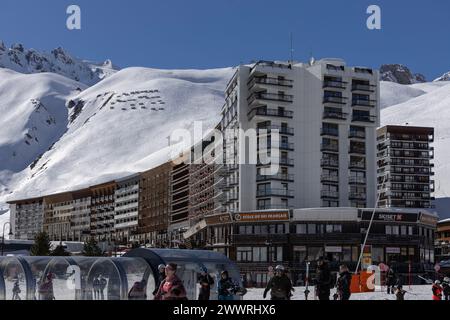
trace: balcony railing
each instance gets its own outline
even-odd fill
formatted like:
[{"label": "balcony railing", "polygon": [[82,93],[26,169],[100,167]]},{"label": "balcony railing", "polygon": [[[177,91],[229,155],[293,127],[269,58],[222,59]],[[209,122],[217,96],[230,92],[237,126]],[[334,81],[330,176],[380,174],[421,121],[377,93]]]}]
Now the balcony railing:
[{"label": "balcony railing", "polygon": [[339,197],[339,193],[338,191],[322,190],[321,193],[321,198],[329,198],[338,199]]},{"label": "balcony railing", "polygon": [[252,87],[256,84],[271,85],[287,87],[293,88],[293,80],[281,79],[269,77],[258,77],[254,76],[256,77],[251,78],[249,82],[248,83],[248,88]]},{"label": "balcony railing", "polygon": [[[293,208],[293,206],[281,204],[268,204],[264,205],[259,205],[257,206],[257,210],[261,210],[278,209],[289,209]],[[247,236],[249,235],[244,235]]]},{"label": "balcony railing", "polygon": [[346,89],[346,82],[338,81],[329,80],[325,80],[323,84],[323,88],[333,88],[342,89]]},{"label": "balcony railing", "polygon": [[294,128],[282,126],[272,125],[265,127],[261,127],[257,129],[258,133],[260,133],[260,130],[267,130],[267,133],[271,133],[273,129],[274,130],[278,130],[280,134],[291,135],[295,134],[294,133]]},{"label": "balcony railing", "polygon": [[361,147],[350,147],[349,152],[349,153],[354,154],[363,154],[364,156],[365,152],[365,148]]},{"label": "balcony railing", "polygon": [[256,180],[259,181],[268,181],[272,180],[287,181],[294,181],[294,175],[290,174],[286,174],[278,173],[279,174],[271,175],[257,175]]},{"label": "balcony railing", "polygon": [[375,102],[377,102],[373,100],[357,99],[352,99],[352,106],[360,106],[371,107],[375,107]]},{"label": "balcony railing", "polygon": [[282,110],[267,108],[257,108],[252,110],[248,113],[249,120],[250,119],[251,119],[255,116],[271,116],[276,117],[293,118],[293,112],[291,111]]},{"label": "balcony railing", "polygon": [[349,195],[349,199],[352,200],[366,200],[366,194],[364,193],[354,192],[350,192]]},{"label": "balcony railing", "polygon": [[[294,143],[282,142],[280,142],[279,145],[279,149],[282,150],[290,150],[290,151],[294,150]],[[272,144],[270,143],[266,143],[268,144],[264,147],[258,145],[258,146],[257,150],[267,150],[272,148]]]},{"label": "balcony railing", "polygon": [[294,100],[292,95],[280,94],[261,92],[257,92],[259,93],[252,93],[247,99],[249,104],[253,103],[256,100],[265,100],[282,102],[286,102],[290,103]]},{"label": "balcony railing", "polygon": [[333,111],[325,110],[323,114],[323,119],[333,119],[342,120],[346,120],[348,114],[346,113],[341,112],[337,111]]},{"label": "balcony railing", "polygon": [[349,179],[349,184],[366,184],[366,179],[367,178],[363,177],[350,176]]},{"label": "balcony railing", "polygon": [[339,147],[336,143],[336,145],[332,144],[326,144],[322,143],[321,145],[321,149],[319,150],[324,151],[339,152]]},{"label": "balcony railing", "polygon": [[321,166],[324,167],[331,167],[335,168],[339,167],[339,161],[334,159],[321,159]]},{"label": "balcony railing", "polygon": [[354,138],[365,139],[366,135],[365,136],[365,131],[360,131],[352,130],[350,131],[349,132],[349,138]]},{"label": "balcony railing", "polygon": [[352,91],[361,91],[370,92],[374,92],[374,86],[373,86],[366,84],[361,84],[353,83],[352,86]]},{"label": "balcony railing", "polygon": [[353,122],[365,122],[374,123],[376,120],[376,116],[368,115],[357,115],[353,114],[352,119]]},{"label": "balcony railing", "polygon": [[257,192],[256,196],[259,197],[275,196],[288,197],[292,197],[294,196],[294,192],[291,190],[281,189],[277,189],[267,188],[269,189],[261,190],[257,190]]},{"label": "balcony railing", "polygon": [[321,182],[331,182],[338,183],[339,181],[339,177],[336,175],[326,174],[322,174],[321,177]]},{"label": "balcony railing", "polygon": [[290,166],[294,165],[294,159],[282,158],[279,159],[279,164],[284,165],[292,165]]},{"label": "balcony railing", "polygon": [[321,128],[321,135],[324,136],[322,135],[334,136],[338,137],[339,135],[339,130],[337,129],[325,128]]},{"label": "balcony railing", "polygon": [[349,167],[349,169],[366,169],[366,167],[365,162],[350,162]]},{"label": "balcony railing", "polygon": [[344,104],[346,103],[346,99],[345,97],[331,96],[324,96],[323,101],[323,103],[331,103]]}]

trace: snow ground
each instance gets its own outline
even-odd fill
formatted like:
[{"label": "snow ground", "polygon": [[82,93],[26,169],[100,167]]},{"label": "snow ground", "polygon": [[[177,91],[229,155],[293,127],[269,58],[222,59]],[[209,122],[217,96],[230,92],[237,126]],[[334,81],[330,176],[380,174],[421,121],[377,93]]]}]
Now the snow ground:
[{"label": "snow ground", "polygon": [[[432,300],[431,289],[431,285],[413,285],[412,287],[406,286],[402,288],[408,292],[405,295],[405,300]],[[366,293],[358,293],[352,294],[350,300],[396,300],[395,295],[388,295],[385,290],[387,288],[383,287],[378,289],[374,292]],[[244,297],[244,300],[263,300],[262,295],[263,297],[264,288],[250,288],[247,293]],[[292,300],[305,300],[304,292],[306,287],[295,287],[295,291],[293,295]],[[310,301],[313,297],[314,288],[310,287],[309,289],[311,292],[309,296]],[[335,293],[335,289],[332,289],[330,297],[332,299],[333,294]],[[268,293],[268,297],[266,300],[270,299]]]}]

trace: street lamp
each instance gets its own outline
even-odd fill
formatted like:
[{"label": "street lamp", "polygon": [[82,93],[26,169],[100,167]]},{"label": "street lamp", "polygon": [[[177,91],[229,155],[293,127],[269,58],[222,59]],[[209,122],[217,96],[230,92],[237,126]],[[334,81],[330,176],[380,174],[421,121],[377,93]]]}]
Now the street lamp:
[{"label": "street lamp", "polygon": [[4,254],[4,243],[5,237],[4,239],[5,233],[5,227],[8,223],[10,227],[9,234],[8,234],[9,236],[13,235],[12,231],[11,230],[11,223],[7,221],[7,222],[4,223],[3,226],[2,240],[1,255],[2,257]]}]

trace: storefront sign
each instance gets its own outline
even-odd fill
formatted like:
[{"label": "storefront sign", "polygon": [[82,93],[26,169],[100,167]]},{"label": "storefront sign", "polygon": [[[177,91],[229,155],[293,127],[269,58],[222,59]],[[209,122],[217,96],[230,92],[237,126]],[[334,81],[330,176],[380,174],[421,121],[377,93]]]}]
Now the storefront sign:
[{"label": "storefront sign", "polygon": [[287,211],[273,211],[271,212],[251,212],[245,213],[247,212],[238,213],[234,215],[234,220],[237,222],[255,222],[278,221],[289,221],[289,212]]},{"label": "storefront sign", "polygon": [[342,247],[338,246],[326,246],[325,248],[325,252],[332,253],[341,253],[342,251]]},{"label": "storefront sign", "polygon": [[[375,212],[374,217],[374,221],[395,222],[417,222],[418,220],[418,214],[414,213],[399,213],[379,212]],[[362,211],[362,215],[361,220],[366,221],[370,221],[373,213],[372,211]]]},{"label": "storefront sign", "polygon": [[228,214],[222,214],[218,215],[210,216],[205,217],[206,224],[209,226],[212,225],[216,225],[230,223],[232,222],[231,215],[227,213]]},{"label": "storefront sign", "polygon": [[400,254],[401,251],[399,247],[386,247],[385,249],[387,254]]},{"label": "storefront sign", "polygon": [[437,221],[438,221],[436,217],[432,216],[422,213],[420,215],[420,223],[435,227],[437,225]]}]

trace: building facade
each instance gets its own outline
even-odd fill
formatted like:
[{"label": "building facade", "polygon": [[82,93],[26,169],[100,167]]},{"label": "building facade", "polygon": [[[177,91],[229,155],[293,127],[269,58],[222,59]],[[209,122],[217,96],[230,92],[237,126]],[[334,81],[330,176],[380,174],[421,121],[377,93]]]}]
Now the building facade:
[{"label": "building facade", "polygon": [[445,219],[438,222],[437,227],[436,233],[435,252],[437,262],[443,261],[450,260],[450,219]]},{"label": "building facade", "polygon": [[[378,72],[369,68],[349,67],[341,60],[325,59],[307,64],[263,61],[247,66],[240,66],[226,88],[226,102],[222,110],[221,129],[226,131],[255,129],[256,133],[256,150],[250,150],[243,137],[225,133],[225,160],[227,164],[235,163],[239,165],[228,165],[229,174],[226,178],[239,183],[225,191],[226,199],[223,204],[227,211],[237,211],[318,207],[375,207],[376,195],[376,128],[379,124],[379,79]],[[267,155],[270,148],[271,135],[276,130],[279,134],[279,152],[278,157],[279,169],[276,174],[266,174],[263,169],[269,166],[260,158],[263,154]],[[256,165],[248,163],[247,156],[255,152],[259,155]]]},{"label": "building facade", "polygon": [[434,129],[425,127],[401,126],[394,126],[388,125],[377,130],[377,147],[378,151],[377,155],[378,169],[378,188],[380,192],[380,207],[424,208],[434,208],[432,202],[435,198],[431,195],[434,191],[433,168],[434,148],[430,145],[434,139]]},{"label": "building facade", "polygon": [[115,241],[114,229],[115,217],[115,198],[116,182],[114,181],[90,187],[91,193],[91,204],[90,227],[91,236],[99,242],[110,241]]},{"label": "building facade", "polygon": [[122,179],[116,180],[116,187],[114,197],[115,202],[114,217],[114,226],[116,242],[123,244],[129,243],[131,235],[136,232],[138,228],[139,191],[140,177],[139,173]]},{"label": "building facade", "polygon": [[10,208],[10,217],[11,229],[14,239],[20,239],[25,240],[30,239],[34,239],[35,235],[42,231],[43,231],[44,209],[45,205],[44,200],[42,197],[36,198],[14,201],[9,202]]}]

